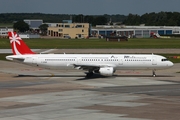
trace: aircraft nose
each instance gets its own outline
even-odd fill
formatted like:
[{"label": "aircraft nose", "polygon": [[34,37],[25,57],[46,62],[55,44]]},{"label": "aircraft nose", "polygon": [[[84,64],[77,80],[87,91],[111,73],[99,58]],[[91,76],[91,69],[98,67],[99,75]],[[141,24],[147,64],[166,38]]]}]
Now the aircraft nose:
[{"label": "aircraft nose", "polygon": [[169,62],[168,66],[172,67],[174,64],[171,62]]}]

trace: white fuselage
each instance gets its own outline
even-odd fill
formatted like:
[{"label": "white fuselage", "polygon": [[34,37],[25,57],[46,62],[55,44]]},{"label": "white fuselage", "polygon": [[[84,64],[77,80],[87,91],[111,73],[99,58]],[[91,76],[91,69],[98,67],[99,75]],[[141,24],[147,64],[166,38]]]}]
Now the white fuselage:
[{"label": "white fuselage", "polygon": [[57,69],[72,69],[77,67],[77,68],[82,66],[103,67],[113,67],[114,70],[133,70],[148,69],[150,70],[165,69],[170,67],[174,65],[173,64],[170,60],[169,62],[165,57],[159,55],[149,54],[101,54],[34,54],[30,55],[13,55],[5,57],[9,60],[13,60],[20,61],[26,64],[40,67],[44,68]]}]

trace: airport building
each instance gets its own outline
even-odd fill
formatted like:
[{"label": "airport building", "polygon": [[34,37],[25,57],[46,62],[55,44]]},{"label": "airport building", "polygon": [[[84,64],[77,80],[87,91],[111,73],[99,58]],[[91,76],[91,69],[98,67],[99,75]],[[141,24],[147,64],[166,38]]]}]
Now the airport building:
[{"label": "airport building", "polygon": [[20,33],[19,36],[22,38],[28,39],[33,38],[40,38],[40,35],[38,34],[24,34]]},{"label": "airport building", "polygon": [[163,36],[164,35],[180,34],[180,26],[107,26],[99,25],[97,26],[91,30],[92,36],[111,36],[112,34],[118,36],[120,36],[135,37],[140,38],[149,38],[151,35],[151,33],[155,33]]},{"label": "airport building", "polygon": [[3,38],[8,36],[8,32],[11,31],[13,31],[13,28],[1,27],[0,30],[0,37]]},{"label": "airport building", "polygon": [[67,38],[87,38],[89,35],[90,27],[89,23],[72,23],[68,21],[65,23],[57,23],[56,26],[52,26],[48,27],[48,36],[54,37]]},{"label": "airport building", "polygon": [[43,20],[37,19],[32,20],[34,19],[25,19],[24,22],[28,24],[30,28],[34,30],[39,29],[39,26],[43,24]]}]

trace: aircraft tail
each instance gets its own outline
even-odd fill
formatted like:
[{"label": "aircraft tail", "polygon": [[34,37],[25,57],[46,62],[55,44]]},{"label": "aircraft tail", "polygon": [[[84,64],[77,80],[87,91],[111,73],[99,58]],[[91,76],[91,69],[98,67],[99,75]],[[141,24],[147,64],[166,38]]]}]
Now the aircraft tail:
[{"label": "aircraft tail", "polygon": [[13,54],[16,55],[31,54],[35,54],[35,53],[31,51],[31,50],[24,42],[19,36],[16,32],[8,32],[8,34],[10,41],[11,46]]}]

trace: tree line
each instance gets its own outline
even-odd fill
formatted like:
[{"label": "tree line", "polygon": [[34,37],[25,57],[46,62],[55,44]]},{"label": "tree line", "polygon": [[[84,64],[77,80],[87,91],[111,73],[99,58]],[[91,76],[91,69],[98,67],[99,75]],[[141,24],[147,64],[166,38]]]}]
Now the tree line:
[{"label": "tree line", "polygon": [[141,15],[142,16],[135,14],[137,15],[130,14],[126,17],[128,18],[123,21],[123,24],[130,25],[136,25],[145,24],[147,26],[180,26],[180,13],[178,12],[161,12],[157,13],[153,12],[152,13],[148,13]]},{"label": "tree line", "polygon": [[16,21],[21,21],[25,19],[41,19],[45,22],[54,23],[59,23],[63,21],[64,20],[70,20],[70,18],[73,22],[82,23],[89,23],[93,25],[91,26],[99,25],[103,25],[116,23],[120,25],[122,24],[129,25],[137,25],[144,24],[147,26],[180,26],[180,13],[178,12],[161,12],[157,13],[153,12],[152,13],[148,13],[141,15],[134,14],[124,15],[117,14],[115,15],[110,15],[106,14],[102,15],[84,15],[80,14],[78,15],[60,14],[52,14],[34,13],[1,13],[0,16],[0,23],[12,23]]},{"label": "tree line", "polygon": [[35,13],[3,13],[1,14],[0,15],[0,23],[12,23],[17,21],[21,21],[25,19],[41,19],[45,22],[54,23],[59,23],[63,21],[64,20],[70,20],[70,19],[74,22],[76,22],[83,23],[83,22],[92,24],[93,26],[98,25],[102,25],[107,24],[110,20],[111,19],[116,22],[117,21],[123,21],[125,20],[127,16],[123,15],[91,15],[83,15],[81,14],[77,15],[61,14],[51,14]]}]

